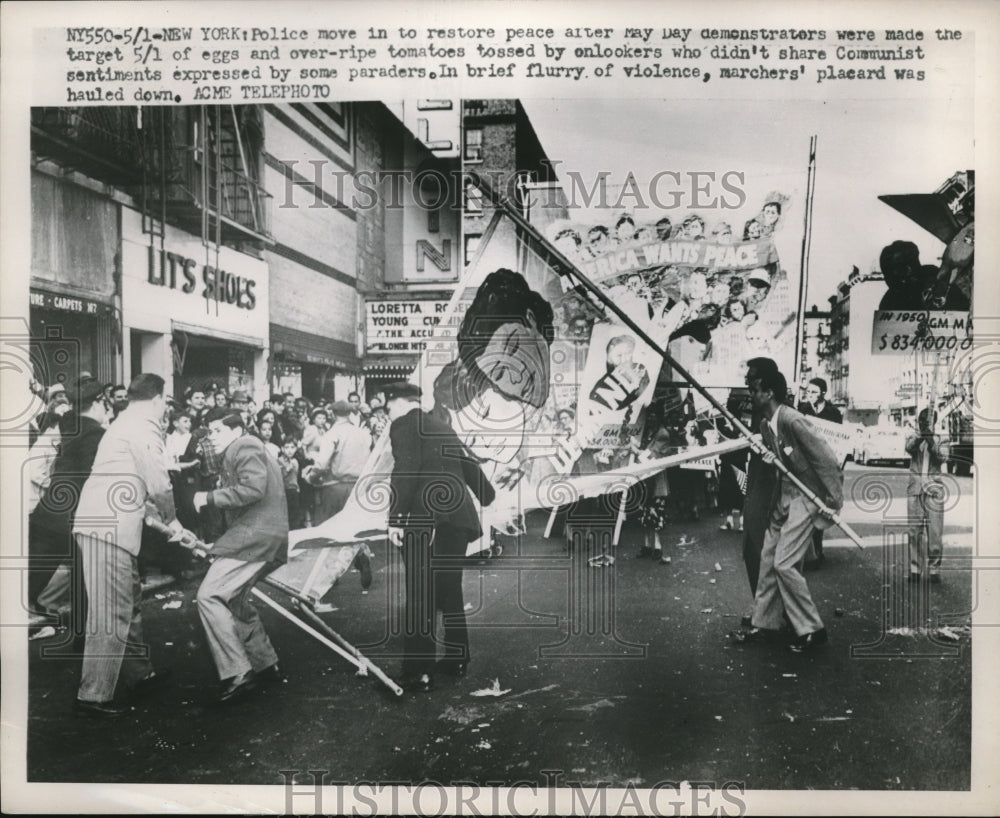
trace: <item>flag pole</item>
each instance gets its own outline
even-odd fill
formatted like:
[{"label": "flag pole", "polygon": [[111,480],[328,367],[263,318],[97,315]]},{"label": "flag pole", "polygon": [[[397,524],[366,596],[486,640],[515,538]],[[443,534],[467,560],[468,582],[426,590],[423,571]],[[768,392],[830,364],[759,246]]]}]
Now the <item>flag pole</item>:
[{"label": "flag pole", "polygon": [[[488,183],[476,174],[471,178],[497,208],[502,208],[507,216],[519,227],[538,242],[555,263],[557,272],[575,278],[584,289],[594,296],[640,339],[658,354],[736,428],[758,454],[766,456],[772,453],[745,424],[730,412],[700,383],[611,299],[572,262],[557,249],[503,197],[496,193]],[[775,467],[795,485],[803,494],[839,527],[860,548],[864,549],[861,539],[837,513],[829,508],[778,459],[773,459]]]},{"label": "flag pole", "polygon": [[813,206],[815,187],[817,136],[812,134],[810,141],[804,219],[804,228],[801,251],[801,276],[796,333],[795,355],[793,373],[793,383],[797,385],[802,373],[802,346],[805,342],[804,331],[810,261]]}]

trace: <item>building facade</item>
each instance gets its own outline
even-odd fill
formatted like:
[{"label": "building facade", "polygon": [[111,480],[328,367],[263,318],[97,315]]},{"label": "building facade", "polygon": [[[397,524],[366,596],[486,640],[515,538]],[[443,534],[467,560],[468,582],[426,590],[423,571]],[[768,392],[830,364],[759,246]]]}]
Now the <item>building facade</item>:
[{"label": "building facade", "polygon": [[[257,107],[208,107],[37,108],[32,110],[32,337],[37,340],[36,378],[44,383],[71,379],[85,370],[109,382],[125,382],[140,371],[164,375],[171,393],[210,382],[227,389],[246,388],[261,397],[267,390],[269,278],[262,251],[269,238],[270,200],[259,181],[263,128]],[[58,334],[71,341],[69,355],[56,356],[61,363],[50,367],[51,336]],[[72,313],[67,305],[82,305],[83,312]]]},{"label": "building facade", "polygon": [[[830,376],[827,370],[827,345],[830,338],[830,312],[819,310],[814,304],[803,316],[803,333],[800,351],[799,374],[799,386],[801,391],[812,378],[822,378],[830,384]],[[803,399],[804,395],[800,394],[798,399]]]},{"label": "building facade", "polygon": [[826,375],[829,387],[828,400],[845,409],[845,420],[872,425],[887,413],[893,390],[886,384],[890,369],[894,374],[898,363],[893,359],[872,355],[871,347],[873,316],[887,287],[880,272],[863,274],[855,267],[848,278],[838,284],[835,295],[829,298],[829,335],[824,352]]},{"label": "building facade", "polygon": [[[290,392],[316,400],[342,399],[355,390],[370,398],[388,381],[410,377],[462,273],[469,252],[491,218],[493,208],[463,185],[463,170],[487,171],[508,182],[516,205],[523,208],[529,184],[545,184],[554,178],[528,119],[517,101],[418,100],[404,103],[85,108],[38,108],[32,114],[32,240],[31,319],[38,382],[47,384],[87,370],[107,382],[124,382],[144,370],[164,375],[174,396],[193,386],[250,390],[258,405],[273,392]],[[499,265],[519,269],[521,248],[513,225],[506,220],[491,243]]]},{"label": "building facade", "polygon": [[[534,198],[531,192],[552,189],[564,207],[565,199],[555,185],[557,176],[520,101],[513,99],[469,99],[462,102],[462,166],[468,175],[476,174],[516,208],[527,218]],[[463,242],[463,265],[470,265],[485,237],[489,241],[480,263],[488,270],[504,267],[517,270],[525,265],[525,244],[514,224],[507,219],[499,220],[489,236],[495,209],[489,197],[470,182],[464,189]]]},{"label": "building facade", "polygon": [[382,272],[370,259],[359,256],[358,247],[365,223],[357,209],[354,193],[356,172],[366,166],[367,153],[358,146],[369,144],[369,134],[359,137],[359,126],[367,130],[367,123],[350,104],[264,106],[265,148],[262,158],[264,184],[274,200],[271,239],[263,253],[272,278],[269,331],[271,346],[271,379],[273,391],[294,393],[315,400],[342,399],[362,386],[363,375],[359,341],[360,299],[358,294],[359,272],[378,277]]},{"label": "building facade", "polygon": [[393,105],[366,106],[362,114],[370,120],[373,139],[370,165],[381,172],[376,207],[365,211],[367,226],[362,253],[377,247],[381,257],[381,274],[363,285],[363,347],[366,400],[378,394],[387,383],[411,377],[418,365],[425,343],[433,334],[461,276],[461,199],[458,193],[461,171],[456,145],[458,138],[456,106],[449,100],[421,100]]}]

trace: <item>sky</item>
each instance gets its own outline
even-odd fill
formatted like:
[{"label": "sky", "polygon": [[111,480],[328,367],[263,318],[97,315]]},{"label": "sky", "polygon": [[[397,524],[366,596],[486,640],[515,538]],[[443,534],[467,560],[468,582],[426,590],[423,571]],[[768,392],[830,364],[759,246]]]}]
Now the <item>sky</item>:
[{"label": "sky", "polygon": [[590,181],[605,169],[619,188],[630,171],[646,190],[648,180],[659,171],[715,171],[720,178],[728,170],[743,171],[748,201],[739,211],[708,213],[707,224],[722,217],[735,225],[750,217],[768,191],[775,189],[792,192],[778,253],[800,255],[810,135],[817,135],[816,177],[807,304],[828,308],[827,299],[856,264],[863,273],[877,268],[880,249],[898,238],[915,242],[923,263],[938,264],[945,245],[920,227],[876,198],[881,194],[931,192],[958,170],[973,169],[973,106],[958,99],[932,106],[905,100],[839,101],[717,100],[521,100],[549,159],[560,161],[557,172],[563,182],[571,169]]}]

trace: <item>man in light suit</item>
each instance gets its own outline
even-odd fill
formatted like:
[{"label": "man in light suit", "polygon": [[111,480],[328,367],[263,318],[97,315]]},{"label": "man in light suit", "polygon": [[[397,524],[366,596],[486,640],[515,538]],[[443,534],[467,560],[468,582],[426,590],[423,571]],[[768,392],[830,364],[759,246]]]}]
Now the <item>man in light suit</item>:
[{"label": "man in light suit", "polygon": [[406,627],[401,685],[412,692],[431,691],[436,668],[435,614],[438,609],[443,612],[445,652],[439,668],[450,675],[464,676],[470,656],[462,589],[463,564],[467,544],[481,536],[482,530],[478,513],[469,494],[470,488],[484,506],[493,502],[495,492],[473,456],[448,424],[419,408],[420,388],[412,384],[399,382],[385,387],[386,403],[392,423],[389,432],[394,464],[391,480],[393,501],[388,528],[390,542],[401,549],[406,573]]},{"label": "man in light suit", "polygon": [[194,494],[194,508],[214,507],[222,511],[225,522],[225,532],[212,546],[210,552],[215,558],[197,593],[198,610],[223,687],[218,700],[223,703],[241,698],[258,688],[260,681],[281,681],[278,659],[255,609],[248,600],[255,583],[287,560],[288,516],[282,473],[278,460],[268,453],[260,439],[246,434],[242,415],[230,409],[216,408],[207,415],[209,437],[216,450],[223,453],[219,489]]},{"label": "man in light suit", "polygon": [[[795,633],[790,649],[798,653],[812,650],[827,641],[827,634],[802,573],[802,564],[811,544],[813,527],[826,529],[832,520],[782,473],[772,499],[770,520],[765,535],[751,627],[733,632],[733,640],[740,643],[766,641],[778,632],[786,615]],[[788,388],[784,376],[776,369],[761,371],[750,385],[751,399],[764,418],[760,426],[763,442],[770,451],[763,458],[770,463],[778,460],[833,512],[843,506],[843,479],[834,453],[801,414],[783,403]]]},{"label": "man in light suit", "polygon": [[907,436],[905,450],[911,457],[907,491],[910,563],[908,581],[919,582],[925,571],[930,582],[936,584],[941,582],[940,568],[942,559],[943,512],[947,494],[942,483],[942,467],[948,459],[950,452],[949,444],[940,440],[934,432],[937,415],[932,408],[926,407],[918,414],[918,431]]},{"label": "man in light suit", "polygon": [[156,374],[139,374],[128,387],[128,404],[99,442],[90,475],[84,483],[73,524],[73,533],[83,559],[83,572],[88,597],[86,638],[80,685],[76,702],[77,709],[94,716],[111,717],[122,716],[129,709],[114,698],[120,681],[134,693],[147,689],[166,678],[166,671],[154,671],[142,633],[140,580],[137,560],[145,515],[157,517],[172,531],[171,542],[191,537],[177,520],[164,452],[164,380]]}]

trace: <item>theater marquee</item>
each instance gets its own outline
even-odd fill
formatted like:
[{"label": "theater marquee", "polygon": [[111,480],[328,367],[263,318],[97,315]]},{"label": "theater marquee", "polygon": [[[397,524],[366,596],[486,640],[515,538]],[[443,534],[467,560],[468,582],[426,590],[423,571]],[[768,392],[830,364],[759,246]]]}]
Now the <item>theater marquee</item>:
[{"label": "theater marquee", "polygon": [[431,338],[445,311],[448,302],[443,300],[380,300],[366,302],[366,354],[397,354],[418,353],[423,350],[427,339]]}]

